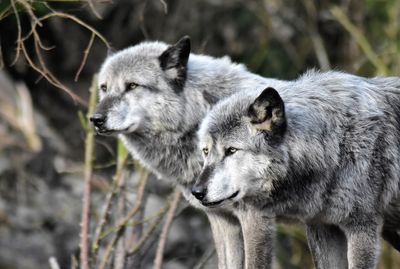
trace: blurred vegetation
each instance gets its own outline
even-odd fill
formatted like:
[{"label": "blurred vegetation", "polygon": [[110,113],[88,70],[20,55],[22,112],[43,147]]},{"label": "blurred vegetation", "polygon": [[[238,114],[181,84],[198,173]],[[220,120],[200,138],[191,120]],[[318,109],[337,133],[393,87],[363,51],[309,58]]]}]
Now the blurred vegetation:
[{"label": "blurred vegetation", "polygon": [[[188,33],[192,39],[194,52],[218,56],[229,55],[236,61],[245,63],[250,70],[263,76],[292,79],[310,68],[341,70],[363,76],[398,75],[400,71],[400,0],[249,0],[164,0],[37,0],[2,0],[0,6],[0,150],[0,268],[42,268],[50,256],[54,256],[62,268],[78,268],[81,203],[80,199],[84,193],[90,194],[90,226],[86,226],[88,235],[84,249],[88,250],[86,258],[93,268],[147,268],[155,259],[161,263],[157,249],[163,252],[165,268],[212,268],[207,262],[213,254],[213,249],[209,250],[210,235],[204,216],[182,204],[171,188],[156,181],[137,163],[131,160],[121,145],[113,139],[93,136],[84,112],[88,110],[89,90],[94,75],[98,70],[110,47],[121,49],[144,40],[160,40],[172,43]],[[297,225],[278,225],[277,266],[284,269],[313,268],[303,228]],[[380,269],[400,268],[400,254],[383,242]],[[174,228],[174,224],[183,236],[170,236],[166,243],[158,238]],[[168,227],[166,219],[174,220],[172,227]]]}]

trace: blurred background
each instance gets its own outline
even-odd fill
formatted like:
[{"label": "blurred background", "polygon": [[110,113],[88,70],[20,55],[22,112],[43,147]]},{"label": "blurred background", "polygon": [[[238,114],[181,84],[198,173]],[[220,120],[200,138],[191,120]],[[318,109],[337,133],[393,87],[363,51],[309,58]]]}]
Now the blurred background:
[{"label": "blurred background", "polygon": [[[202,213],[189,207],[166,182],[157,180],[130,157],[116,139],[94,136],[86,117],[96,98],[91,86],[109,48],[121,49],[145,40],[159,40],[174,44],[183,35],[191,35],[193,52],[207,54],[218,57],[228,55],[235,61],[245,63],[250,70],[263,76],[284,79],[294,79],[309,68],[341,70],[363,76],[398,75],[400,70],[400,1],[396,0],[230,0],[89,0],[0,0],[0,269],[79,268],[81,241],[91,268],[153,268],[155,258],[162,268],[216,268],[216,257],[207,220]],[[313,268],[302,226],[279,225],[276,251],[276,268],[288,269]],[[380,268],[391,269],[400,267],[400,254],[383,243]],[[80,239],[82,210],[89,228]],[[81,206],[84,193],[87,201],[90,196],[90,214]]]}]

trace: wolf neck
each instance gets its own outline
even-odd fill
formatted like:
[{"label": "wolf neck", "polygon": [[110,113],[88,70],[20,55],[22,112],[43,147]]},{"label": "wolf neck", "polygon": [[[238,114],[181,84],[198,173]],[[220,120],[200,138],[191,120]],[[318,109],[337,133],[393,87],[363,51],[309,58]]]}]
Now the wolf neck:
[{"label": "wolf neck", "polygon": [[194,182],[202,166],[202,159],[197,149],[197,140],[196,133],[198,126],[208,110],[217,102],[223,98],[226,97],[239,90],[254,89],[265,86],[270,83],[274,83],[277,81],[270,79],[266,79],[251,73],[242,65],[232,63],[229,58],[214,58],[207,56],[191,54],[188,64],[187,79],[183,91],[179,94],[183,95],[181,101],[184,102],[184,109],[181,119],[177,119],[179,126],[176,130],[171,131],[157,132],[150,130],[144,134],[123,135],[123,139],[128,148],[135,158],[139,159],[148,169],[156,174],[161,178],[167,179],[182,185],[188,185]]}]

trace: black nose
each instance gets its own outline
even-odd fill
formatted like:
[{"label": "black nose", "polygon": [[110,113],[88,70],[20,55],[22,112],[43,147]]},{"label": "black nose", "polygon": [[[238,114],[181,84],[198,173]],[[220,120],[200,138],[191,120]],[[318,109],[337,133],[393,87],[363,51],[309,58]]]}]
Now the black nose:
[{"label": "black nose", "polygon": [[106,117],[105,115],[98,113],[96,113],[92,115],[89,119],[96,127],[100,128],[105,123]]},{"label": "black nose", "polygon": [[201,201],[203,200],[206,195],[207,191],[208,190],[204,187],[200,185],[201,186],[195,186],[197,185],[193,186],[191,192],[192,190],[192,193],[196,198],[197,199]]}]

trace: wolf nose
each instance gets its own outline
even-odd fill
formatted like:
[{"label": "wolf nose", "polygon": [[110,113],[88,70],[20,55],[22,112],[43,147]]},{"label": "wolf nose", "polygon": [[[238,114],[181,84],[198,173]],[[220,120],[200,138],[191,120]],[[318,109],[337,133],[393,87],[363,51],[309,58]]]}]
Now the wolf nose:
[{"label": "wolf nose", "polygon": [[105,123],[106,117],[105,115],[98,113],[96,113],[92,115],[89,119],[94,125],[96,127],[100,128]]},{"label": "wolf nose", "polygon": [[197,199],[201,201],[203,200],[206,195],[207,191],[207,189],[201,186],[193,186],[191,192],[192,190],[192,193],[196,198]]}]

